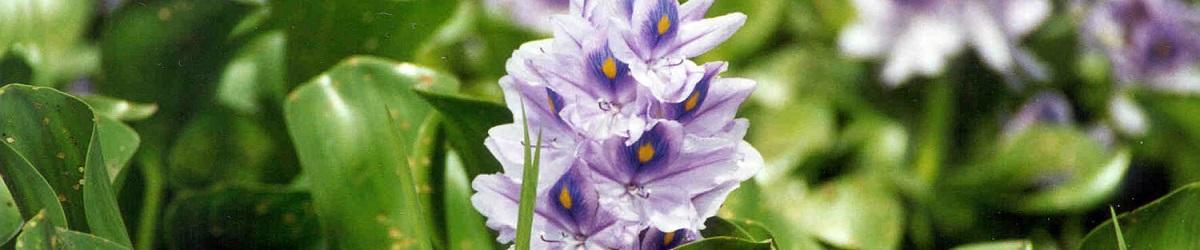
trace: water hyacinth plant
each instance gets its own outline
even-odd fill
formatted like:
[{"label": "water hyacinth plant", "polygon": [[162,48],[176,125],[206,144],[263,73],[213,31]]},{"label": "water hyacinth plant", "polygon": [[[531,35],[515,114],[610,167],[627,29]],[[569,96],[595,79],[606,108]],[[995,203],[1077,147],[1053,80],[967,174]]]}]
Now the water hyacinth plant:
[{"label": "water hyacinth plant", "polygon": [[81,249],[374,249],[419,250],[468,249],[750,249],[755,250],[898,249],[1200,249],[1200,65],[1200,0],[0,0],[0,250]]},{"label": "water hyacinth plant", "polygon": [[[704,20],[703,16],[713,1],[691,1],[682,5],[673,0],[645,1],[572,1],[570,14],[554,16],[555,38],[523,44],[507,62],[509,74],[499,80],[515,120],[528,122],[529,128],[543,136],[538,169],[532,243],[534,249],[565,249],[586,248],[629,249],[644,244],[658,244],[651,250],[668,248],[697,239],[706,219],[715,215],[727,195],[763,167],[763,159],[751,145],[742,140],[749,125],[746,120],[733,118],[737,109],[755,87],[753,80],[719,77],[726,67],[724,62],[705,63],[702,67],[689,60],[723,42],[742,24],[743,14],[733,14]],[[477,190],[471,201],[486,218],[489,227],[499,232],[500,243],[513,242],[517,230],[520,181],[524,173],[524,152],[535,145],[521,139],[527,135],[514,123],[491,128],[485,144],[504,166],[504,173],[478,176],[471,185]]]}]

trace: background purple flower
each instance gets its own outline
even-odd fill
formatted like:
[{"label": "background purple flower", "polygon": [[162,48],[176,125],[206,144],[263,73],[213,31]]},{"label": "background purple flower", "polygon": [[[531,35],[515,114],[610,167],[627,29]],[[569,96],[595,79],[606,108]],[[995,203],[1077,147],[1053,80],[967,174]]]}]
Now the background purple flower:
[{"label": "background purple flower", "polygon": [[891,86],[898,86],[914,76],[935,76],[940,74],[950,58],[958,54],[964,46],[971,44],[989,67],[1016,80],[1017,74],[1044,80],[1047,76],[1043,66],[1028,52],[1018,47],[1019,40],[1037,28],[1050,12],[1050,3],[1045,0],[971,0],[957,1],[935,0],[853,0],[854,5],[858,12],[858,18],[843,30],[839,40],[839,48],[848,56],[862,58],[886,58],[882,71],[882,81]]},{"label": "background purple flower", "polygon": [[1112,65],[1117,80],[1124,83],[1143,83],[1156,88],[1191,92],[1200,91],[1200,67],[1196,67],[1200,59],[1200,26],[1196,20],[1200,20],[1200,13],[1193,8],[1175,0],[1111,0],[1097,3],[1089,12],[1083,31],[1088,45],[1107,54]]}]

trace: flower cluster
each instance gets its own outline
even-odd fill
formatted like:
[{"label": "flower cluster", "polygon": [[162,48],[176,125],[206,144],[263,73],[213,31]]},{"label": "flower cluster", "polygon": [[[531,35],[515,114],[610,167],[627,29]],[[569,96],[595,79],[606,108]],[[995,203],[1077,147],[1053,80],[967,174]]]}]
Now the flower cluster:
[{"label": "flower cluster", "polygon": [[858,18],[842,31],[839,42],[842,51],[850,56],[863,58],[886,57],[882,75],[883,81],[890,86],[896,86],[917,75],[934,76],[941,73],[950,58],[958,53],[968,44],[972,45],[987,65],[1005,76],[1014,83],[1019,75],[1044,81],[1049,76],[1044,67],[1028,52],[1018,47],[1020,39],[1032,32],[1048,17],[1052,6],[1048,0],[852,0],[858,12]]},{"label": "flower cluster", "polygon": [[1164,89],[1195,92],[1200,90],[1200,58],[1200,11],[1176,0],[1108,0],[1095,5],[1089,13],[1082,29],[1088,45],[1105,52],[1113,65],[1117,80],[1126,83],[1141,83]]},{"label": "flower cluster", "polygon": [[485,144],[505,169],[503,173],[478,176],[471,185],[478,192],[471,198],[474,205],[487,219],[487,226],[497,231],[502,244],[515,240],[520,186],[523,173],[524,150],[533,145],[525,145],[521,120],[528,123],[531,133],[541,133],[542,140],[533,225],[532,247],[539,249],[664,249],[700,238],[704,220],[715,215],[728,194],[763,167],[763,159],[743,138],[749,125],[746,120],[733,118],[737,109],[756,86],[753,80],[719,77],[726,68],[725,62],[711,62],[700,65],[690,61],[728,39],[744,22],[745,16],[739,13],[704,19],[712,0],[692,0],[680,5],[676,0],[632,0],[602,1],[572,0],[569,14],[552,17],[555,38],[524,43],[505,64],[509,74],[499,80],[516,123],[492,127]]}]

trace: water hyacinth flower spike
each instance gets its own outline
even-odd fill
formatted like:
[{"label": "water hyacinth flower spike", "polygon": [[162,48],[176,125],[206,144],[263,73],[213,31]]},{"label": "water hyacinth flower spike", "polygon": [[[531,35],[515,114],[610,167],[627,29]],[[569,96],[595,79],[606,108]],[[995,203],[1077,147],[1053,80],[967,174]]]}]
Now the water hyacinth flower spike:
[{"label": "water hyacinth flower spike", "polygon": [[[624,0],[610,1],[572,0],[570,14],[552,17],[555,38],[524,43],[505,64],[508,74],[500,79],[506,102],[516,121],[527,118],[531,131],[539,131],[543,137],[533,220],[531,246],[540,249],[665,249],[698,239],[705,220],[715,215],[728,195],[765,165],[759,152],[743,140],[750,123],[744,119],[735,119],[736,110],[756,86],[752,80],[719,76],[727,67],[725,62],[693,63],[689,58],[704,53],[729,37],[744,22],[745,16],[737,13],[707,19],[703,18],[712,0],[693,0],[681,5],[675,0]],[[475,177],[472,203],[487,219],[487,226],[499,232],[502,244],[514,239],[525,152],[531,145],[523,144],[524,128],[516,123],[493,127],[484,143],[503,166],[503,173]]]},{"label": "water hyacinth flower spike", "polygon": [[1110,0],[1097,3],[1090,12],[1082,29],[1088,45],[1105,52],[1113,65],[1115,75],[1118,81],[1125,83],[1141,83],[1155,88],[1176,91],[1195,92],[1200,90],[1200,59],[1200,10],[1175,0]]}]

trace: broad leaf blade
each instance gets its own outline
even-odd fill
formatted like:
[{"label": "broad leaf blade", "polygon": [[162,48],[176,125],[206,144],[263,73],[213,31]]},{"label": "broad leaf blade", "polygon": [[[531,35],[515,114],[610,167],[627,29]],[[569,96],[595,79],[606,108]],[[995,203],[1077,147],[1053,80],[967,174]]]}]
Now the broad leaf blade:
[{"label": "broad leaf blade", "polygon": [[45,217],[41,212],[26,223],[21,234],[17,240],[15,248],[19,250],[54,250],[65,249],[69,250],[78,249],[131,249],[126,245],[122,245],[112,241],[92,235],[65,229],[46,222]]},{"label": "broad leaf blade", "polygon": [[431,249],[430,232],[420,210],[419,199],[409,165],[410,155],[420,125],[430,114],[431,108],[412,93],[411,88],[452,90],[457,88],[456,82],[443,75],[409,64],[399,64],[371,57],[356,57],[347,60],[293,92],[288,98],[285,110],[288,126],[306,175],[310,178],[314,204],[326,236],[332,247],[346,249],[372,249],[382,246],[424,249]]},{"label": "broad leaf blade", "polygon": [[415,92],[442,114],[447,130],[447,137],[453,147],[460,153],[465,164],[468,178],[472,178],[480,174],[497,172],[501,170],[500,164],[484,145],[484,141],[488,134],[488,130],[495,126],[512,122],[512,113],[501,104],[459,96],[441,94],[427,91],[419,91]]},{"label": "broad leaf blade", "polygon": [[[1200,234],[1200,210],[1196,209],[1200,204],[1200,183],[1195,183],[1185,186],[1159,199],[1129,213],[1122,214],[1118,218],[1124,241],[1130,249],[1190,249],[1200,246],[1200,237],[1194,237]],[[1107,221],[1090,231],[1080,245],[1080,249],[1120,249],[1120,244],[1114,233],[1114,225],[1112,221]]]},{"label": "broad leaf blade", "polygon": [[0,178],[0,242],[7,242],[10,238],[16,234],[21,227],[22,223],[22,216],[16,202],[2,178]]},{"label": "broad leaf blade", "polygon": [[53,189],[50,185],[24,157],[18,154],[7,145],[2,145],[0,149],[0,172],[4,173],[3,177],[11,192],[17,207],[24,214],[17,220],[33,218],[35,211],[43,211],[49,222],[58,225],[67,225],[65,213]]},{"label": "broad leaf blade", "polygon": [[64,226],[89,232],[125,245],[130,245],[115,199],[104,162],[96,124],[98,118],[93,115],[89,107],[81,101],[56,90],[25,85],[8,85],[0,89],[0,111],[13,118],[5,122],[0,122],[0,137],[4,137],[5,143],[30,163],[52,187],[65,212],[67,222]]},{"label": "broad leaf blade", "polygon": [[404,1],[380,0],[344,1],[336,0],[296,1],[290,0],[276,0],[270,2],[274,19],[287,29],[286,63],[289,83],[302,82],[324,71],[350,55],[361,54],[373,55],[402,60],[411,60],[420,46],[425,44],[448,19],[459,1],[449,0],[426,0]]},{"label": "broad leaf blade", "polygon": [[473,206],[470,199],[472,190],[464,168],[463,161],[452,151],[446,158],[445,195],[444,201],[446,229],[448,242],[447,249],[482,249],[486,248],[495,249],[500,247],[495,242],[493,234],[485,225],[485,220]]},{"label": "broad leaf blade", "polygon": [[711,250],[734,249],[757,250],[767,250],[774,249],[771,240],[759,241],[757,242],[725,236],[721,236],[717,237],[707,238],[685,244],[675,248],[677,250]]},{"label": "broad leaf blade", "polygon": [[106,117],[102,117],[98,119],[97,126],[100,144],[103,152],[104,165],[111,183],[117,183],[125,173],[125,168],[134,155],[137,150],[141,140],[138,134],[129,126],[114,119]]}]

